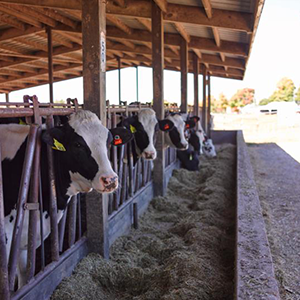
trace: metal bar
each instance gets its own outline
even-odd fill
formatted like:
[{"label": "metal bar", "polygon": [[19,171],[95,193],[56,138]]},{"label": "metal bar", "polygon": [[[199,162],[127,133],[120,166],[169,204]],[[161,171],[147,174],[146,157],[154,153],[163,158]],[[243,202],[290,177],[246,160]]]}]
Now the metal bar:
[{"label": "metal bar", "polygon": [[[27,117],[34,116],[34,111],[30,108],[0,108],[0,114],[1,118],[18,117]],[[47,116],[56,115],[61,116],[68,115],[74,113],[75,110],[70,108],[40,108],[40,116]]]},{"label": "metal bar", "polygon": [[[0,293],[0,299],[5,300],[9,300],[10,298],[9,286],[8,275],[7,257],[6,248],[6,237],[5,228],[4,207],[3,189],[2,170],[2,164],[0,162]],[[1,156],[1,146],[0,148],[0,161],[1,162],[2,161]]]},{"label": "metal bar", "polygon": [[202,110],[202,126],[204,130],[205,132],[206,130],[206,83],[207,85],[206,79],[207,73],[205,65],[203,68],[203,93]]},{"label": "metal bar", "polygon": [[199,62],[198,57],[194,52],[193,57],[193,62],[194,88],[194,115],[199,116]]},{"label": "metal bar", "polygon": [[138,227],[138,208],[137,203],[133,203],[133,225],[134,229],[138,229],[139,225]]},{"label": "metal bar", "polygon": [[[55,185],[55,181],[54,160],[53,153],[52,149],[50,145],[47,145],[48,170],[49,177],[50,191],[50,203],[49,205],[50,209],[51,231],[51,256],[53,261],[58,261],[59,259],[59,245],[57,217],[57,201]],[[46,120],[46,124],[48,129],[52,128],[53,126],[53,116],[48,116]]]},{"label": "metal bar", "polygon": [[[120,184],[117,193],[117,205],[119,206],[121,202],[121,194],[124,187],[123,184],[123,175],[124,163],[123,161],[124,157],[125,147],[124,145],[120,148],[119,165],[119,170],[118,174],[119,178],[119,182]],[[125,167],[126,169],[126,164]]]},{"label": "metal bar", "polygon": [[77,196],[77,215],[78,219],[77,224],[77,240],[79,240],[82,236],[82,227],[81,212],[82,214],[81,209],[81,198],[79,193]]},{"label": "metal bar", "polygon": [[207,117],[207,134],[210,139],[211,137],[211,81],[210,74],[208,74],[208,100]]},{"label": "metal bar", "polygon": [[51,27],[47,26],[46,32],[47,34],[48,56],[48,69],[49,85],[49,89],[50,103],[53,103],[53,64],[53,54],[52,35],[52,31]]},{"label": "metal bar", "polygon": [[[117,151],[118,151],[117,147],[113,147],[113,155],[112,159],[113,163],[113,169],[118,175],[118,162]],[[118,208],[118,193],[116,192],[114,193],[113,194],[113,210],[117,210]],[[113,113],[111,116],[111,122],[112,128],[116,127],[117,123],[116,113]]]},{"label": "metal bar", "polygon": [[68,246],[70,247],[74,245],[76,238],[76,221],[77,215],[76,217],[77,211],[77,196],[75,195],[73,196],[72,196],[71,200],[68,206],[69,206],[68,221]]},{"label": "metal bar", "polygon": [[65,230],[67,216],[68,210],[68,206],[67,206],[61,219],[58,226],[59,234],[59,251],[60,253],[63,252],[63,246],[64,242]]},{"label": "metal bar", "polygon": [[40,215],[40,230],[41,248],[41,269],[44,270],[45,266],[45,255],[44,238],[43,240],[44,234],[44,229],[43,210],[43,202],[42,189],[41,174],[41,170],[39,173],[39,193]]},{"label": "metal bar", "polygon": [[133,169],[132,154],[131,156],[132,150],[131,143],[128,143],[127,146],[128,151],[127,152],[128,167],[129,177],[129,195],[132,196],[133,196],[134,192],[134,184],[133,173]]},{"label": "metal bar", "polygon": [[9,93],[5,93],[5,98],[6,102],[9,102]]},{"label": "metal bar", "polygon": [[[33,278],[35,272],[36,256],[36,251],[37,245],[36,247],[37,235],[37,226],[39,210],[31,210],[29,213],[28,242],[27,263],[27,267],[26,272],[27,282]],[[40,168],[41,146],[41,127],[39,127],[37,134],[37,138],[35,150],[34,155],[33,168],[31,182],[31,187],[30,196],[28,200],[29,203],[38,203],[39,195],[39,180]]]},{"label": "metal bar", "polygon": [[30,126],[30,130],[28,136],[23,168],[17,205],[17,214],[14,227],[11,245],[11,251],[10,251],[8,268],[9,272],[9,285],[11,292],[14,288],[14,285],[19,254],[24,216],[24,211],[23,206],[26,201],[28,193],[31,173],[33,162],[34,154],[36,143],[36,138],[38,129],[38,125],[34,124]]}]

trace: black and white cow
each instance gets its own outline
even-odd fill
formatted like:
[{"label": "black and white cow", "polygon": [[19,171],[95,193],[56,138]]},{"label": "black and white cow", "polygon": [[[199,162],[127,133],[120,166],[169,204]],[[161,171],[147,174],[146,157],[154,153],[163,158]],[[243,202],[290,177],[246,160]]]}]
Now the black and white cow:
[{"label": "black and white cow", "polygon": [[172,121],[174,125],[174,128],[165,135],[165,144],[180,151],[187,150],[188,148],[188,142],[185,135],[185,131],[194,127],[196,123],[192,120],[184,120],[184,118],[180,115],[182,114],[171,114],[166,117],[166,119]]},{"label": "black and white cow", "polygon": [[157,154],[155,147],[155,134],[159,129],[165,132],[172,131],[174,126],[174,123],[167,119],[161,120],[157,120],[156,114],[154,110],[150,108],[144,108],[139,111],[137,115],[132,116],[122,120],[117,126],[123,126],[128,129],[130,129],[134,136],[132,143],[133,160],[135,164],[139,157],[143,157],[147,160],[153,160],[156,158]]},{"label": "black and white cow", "polygon": [[[100,193],[110,193],[118,188],[118,177],[112,168],[108,156],[108,148],[109,144],[121,145],[131,140],[133,136],[130,131],[123,128],[117,128],[109,130],[102,125],[98,117],[93,112],[81,110],[71,115],[67,123],[62,126],[43,131],[42,136],[41,159],[41,173],[42,181],[44,240],[50,233],[49,200],[49,183],[47,159],[47,144],[53,148],[58,213],[58,221],[60,220],[71,197],[81,192],[88,192],[94,189]],[[27,139],[30,127],[26,125],[12,124],[2,124],[0,128],[0,139],[2,159],[4,203],[5,213],[5,225],[7,249],[7,254],[9,254],[11,246],[12,234],[16,217],[16,207],[26,147]],[[27,253],[29,214],[26,210],[25,215],[20,247],[20,254],[18,270],[19,287],[25,284],[25,276]],[[40,226],[37,226],[38,235],[40,239]],[[41,240],[37,241],[37,247],[41,244]]]}]

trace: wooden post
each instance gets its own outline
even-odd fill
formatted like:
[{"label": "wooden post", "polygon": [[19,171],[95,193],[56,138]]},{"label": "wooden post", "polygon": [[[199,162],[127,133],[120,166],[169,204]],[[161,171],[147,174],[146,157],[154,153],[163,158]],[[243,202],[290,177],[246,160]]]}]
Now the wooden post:
[{"label": "wooden post", "polygon": [[207,116],[207,134],[210,139],[211,137],[211,85],[210,74],[208,74],[207,86],[208,88],[208,99]]},{"label": "wooden post", "polygon": [[[106,65],[106,1],[98,0],[82,0],[82,30],[83,52],[83,73],[84,95],[84,108],[92,111],[98,115],[105,126],[106,122],[106,101],[105,97]],[[108,223],[108,199],[107,195],[100,195],[94,191],[86,195],[87,207],[87,231],[89,251],[99,253],[105,258],[109,258]]]},{"label": "wooden post", "polygon": [[193,64],[194,82],[194,115],[199,116],[199,87],[198,89],[199,83],[199,79],[198,81],[199,73],[199,66],[198,57],[194,52],[193,57]]},{"label": "wooden post", "polygon": [[117,58],[118,64],[118,80],[119,96],[119,105],[121,105],[121,61],[120,57]]},{"label": "wooden post", "polygon": [[105,93],[106,77],[106,1],[98,0],[82,0],[82,31],[83,53],[83,73],[84,95],[84,105],[85,109],[91,110],[99,116],[103,124],[106,124],[106,93]]},{"label": "wooden post", "polygon": [[181,112],[182,112],[186,113],[188,108],[187,99],[187,84],[188,64],[188,47],[187,43],[185,39],[181,37],[180,46],[180,56],[181,76],[181,108],[180,106]]},{"label": "wooden post", "polygon": [[7,104],[9,101],[9,93],[5,93],[5,97]]},{"label": "wooden post", "polygon": [[139,87],[138,72],[138,66],[136,66],[136,101],[139,102]]},{"label": "wooden post", "polygon": [[205,66],[203,66],[203,93],[202,110],[202,126],[204,130],[205,132],[206,130],[206,99],[206,78],[207,70]]},{"label": "wooden post", "polygon": [[52,36],[52,31],[51,27],[47,27],[46,31],[47,35],[48,53],[48,69],[49,87],[49,93],[50,103],[53,103],[54,99],[53,98],[53,55]]},{"label": "wooden post", "polygon": [[[158,119],[164,119],[164,99],[163,80],[164,58],[164,50],[163,17],[162,12],[154,1],[152,1],[152,50],[153,72],[153,108],[155,111]],[[164,133],[161,131],[159,131],[157,136],[156,147],[157,153],[157,157],[154,163],[153,175],[154,191],[154,196],[164,195],[166,190],[166,181],[164,177],[165,156],[164,145]]]}]

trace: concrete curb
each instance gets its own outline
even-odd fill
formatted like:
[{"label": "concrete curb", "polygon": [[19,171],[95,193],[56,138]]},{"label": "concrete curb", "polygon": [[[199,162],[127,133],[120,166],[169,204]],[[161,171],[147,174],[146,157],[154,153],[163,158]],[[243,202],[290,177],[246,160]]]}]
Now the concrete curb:
[{"label": "concrete curb", "polygon": [[275,277],[273,264],[268,241],[266,231],[259,199],[254,179],[253,170],[250,161],[246,144],[245,144],[242,131],[237,131],[237,208],[236,215],[237,219],[236,230],[236,251],[235,274],[235,300],[261,299],[266,300],[275,300],[280,299],[278,287]]}]

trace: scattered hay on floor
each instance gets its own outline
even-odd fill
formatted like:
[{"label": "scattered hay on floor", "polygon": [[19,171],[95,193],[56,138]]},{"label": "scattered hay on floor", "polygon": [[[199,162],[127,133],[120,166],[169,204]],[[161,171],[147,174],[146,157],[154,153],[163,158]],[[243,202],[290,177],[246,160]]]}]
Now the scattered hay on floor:
[{"label": "scattered hay on floor", "polygon": [[122,300],[180,300],[200,299],[204,300],[225,299],[233,299],[234,266],[234,221],[235,199],[235,147],[231,145],[224,145],[218,149],[218,157],[213,159],[202,158],[200,172],[190,172],[183,169],[175,170],[168,186],[167,196],[154,198],[148,210],[140,221],[140,229],[132,231],[130,235],[119,238],[111,248],[111,258],[108,262],[94,253],[84,259],[75,270],[73,275],[63,281],[53,295],[51,300],[87,299]]}]

